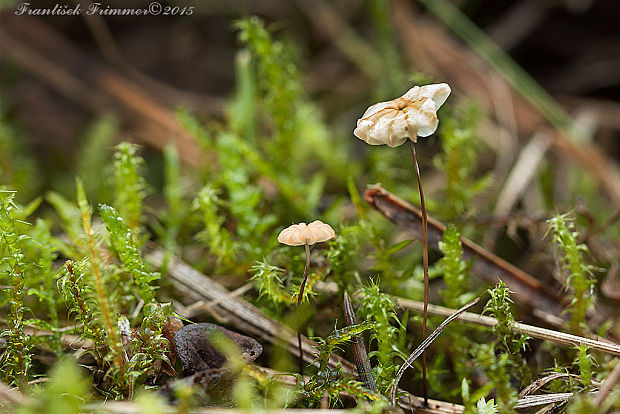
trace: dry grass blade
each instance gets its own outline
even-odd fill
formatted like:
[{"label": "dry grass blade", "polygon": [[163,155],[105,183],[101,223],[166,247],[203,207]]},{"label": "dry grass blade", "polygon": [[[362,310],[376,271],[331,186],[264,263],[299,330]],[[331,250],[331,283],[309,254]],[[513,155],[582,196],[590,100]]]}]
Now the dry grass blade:
[{"label": "dry grass blade", "polygon": [[[207,303],[203,301],[199,301],[186,307],[184,310],[185,316],[189,317],[193,317],[203,311],[207,312],[211,312],[213,308],[223,300],[226,298],[221,299]],[[253,284],[249,282],[236,289],[228,294],[225,298],[242,296],[244,294],[248,291],[253,288]]]},{"label": "dry grass blade", "polygon": [[493,213],[497,216],[508,214],[528,187],[534,178],[539,165],[543,159],[546,152],[550,145],[551,141],[549,130],[542,130],[537,132],[523,149],[503,187]]},{"label": "dry grass blade", "polygon": [[[512,329],[516,332],[530,336],[534,338],[550,341],[555,343],[573,346],[586,346],[591,349],[613,355],[620,356],[620,345],[604,339],[591,339],[522,323],[516,323],[512,324]],[[458,319],[465,322],[483,326],[492,327],[497,324],[497,320],[493,317],[467,312],[458,315]],[[401,308],[422,312],[423,308],[423,303],[402,298],[394,297]],[[428,310],[430,314],[440,316],[448,316],[454,313],[453,309],[443,307],[435,305],[429,305]]]},{"label": "dry grass blade", "polygon": [[544,377],[540,378],[533,382],[523,389],[519,394],[519,399],[524,398],[536,392],[550,382],[557,379],[562,379],[567,380],[571,378],[576,378],[580,380],[580,376],[572,374],[564,373],[558,372],[560,373],[553,373]]},{"label": "dry grass blade", "polygon": [[447,318],[421,343],[407,359],[403,365],[402,365],[397,373],[395,381],[390,390],[390,400],[393,406],[396,404],[396,394],[399,382],[406,369],[413,363],[440,334],[444,330],[447,325],[468,309],[475,305],[480,300],[477,297],[476,299],[465,305]]},{"label": "dry grass blade", "polygon": [[519,399],[515,407],[516,409],[520,409],[537,406],[550,404],[555,403],[564,402],[568,400],[573,397],[573,393],[554,393],[556,394],[536,395],[532,395]]}]

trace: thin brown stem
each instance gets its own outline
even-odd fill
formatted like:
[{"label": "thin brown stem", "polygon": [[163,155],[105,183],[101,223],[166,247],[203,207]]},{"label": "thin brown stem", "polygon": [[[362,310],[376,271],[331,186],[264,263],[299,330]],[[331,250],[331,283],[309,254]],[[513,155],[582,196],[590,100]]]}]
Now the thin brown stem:
[{"label": "thin brown stem", "polygon": [[303,299],[304,291],[308,276],[309,271],[310,259],[310,252],[309,245],[307,242],[305,245],[305,265],[303,278],[300,287],[297,303],[297,333],[299,352],[299,369],[300,375],[303,375],[303,371],[304,365],[302,345],[301,336],[301,303]]},{"label": "thin brown stem", "polygon": [[[416,155],[414,142],[410,138],[409,143],[416,173],[420,198],[420,203],[422,214],[422,248],[423,260],[424,282],[424,305],[422,331],[422,340],[426,339],[426,330],[428,311],[429,276],[428,273],[428,235],[427,230],[428,222],[428,218],[426,210],[424,196],[419,168]],[[422,356],[423,392],[424,402],[425,406],[428,406],[428,395],[426,375],[426,355],[423,351]]]}]

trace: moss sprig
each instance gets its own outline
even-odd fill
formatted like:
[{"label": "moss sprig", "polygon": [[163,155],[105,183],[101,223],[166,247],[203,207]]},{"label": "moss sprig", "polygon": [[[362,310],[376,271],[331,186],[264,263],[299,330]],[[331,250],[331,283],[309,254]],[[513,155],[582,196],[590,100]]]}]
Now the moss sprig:
[{"label": "moss sprig", "polygon": [[593,376],[593,366],[596,362],[592,354],[588,351],[588,347],[584,345],[577,347],[577,356],[575,360],[575,363],[579,369],[580,378],[582,383],[585,388],[591,385]]},{"label": "moss sprig", "polygon": [[270,264],[264,260],[262,261],[258,261],[251,269],[258,291],[260,296],[264,296],[276,303],[280,303],[290,305],[296,303],[293,293],[284,287],[281,277],[285,270]]},{"label": "moss sprig", "polygon": [[349,341],[354,337],[373,327],[370,322],[364,322],[356,325],[347,326],[341,329],[336,329],[329,335],[325,338],[314,338],[317,342],[317,351],[315,355],[316,359],[315,361],[319,366],[317,373],[311,376],[309,380],[301,385],[300,394],[307,403],[309,407],[314,407],[319,405],[324,395],[328,395],[331,403],[333,404],[339,400],[339,394],[342,392],[348,392],[361,402],[369,400],[376,401],[386,401],[385,397],[375,393],[365,388],[363,384],[343,372],[340,366],[335,370],[329,369],[328,362],[333,352]]},{"label": "moss sprig", "polygon": [[373,332],[370,337],[371,347],[374,342],[377,348],[368,353],[369,358],[376,358],[376,365],[373,370],[378,389],[384,394],[391,387],[400,365],[397,361],[406,360],[407,356],[399,348],[396,344],[403,343],[401,339],[404,334],[402,324],[397,315],[395,304],[389,296],[381,292],[377,283],[372,282],[361,289],[362,297],[358,311],[361,320],[365,320],[372,323]]},{"label": "moss sprig", "polygon": [[526,349],[527,345],[528,336],[523,334],[516,334],[512,328],[516,322],[513,315],[511,307],[513,302],[510,296],[511,292],[504,282],[500,280],[496,287],[488,290],[491,297],[485,306],[484,311],[492,313],[498,323],[491,329],[497,338],[498,346],[498,351],[508,354],[515,364],[516,367],[525,368],[525,364],[520,353]]},{"label": "moss sprig", "polygon": [[512,385],[511,380],[516,377],[522,384],[530,380],[531,375],[528,367],[521,353],[527,346],[528,336],[514,333],[512,327],[515,321],[511,308],[512,301],[509,290],[501,280],[496,286],[488,291],[491,297],[485,307],[484,312],[491,312],[498,322],[492,329],[497,338],[494,342],[487,344],[475,344],[472,349],[472,353],[475,363],[484,368],[489,381],[488,386],[494,389],[497,397],[496,402],[498,413],[513,413],[518,398],[516,389]]},{"label": "moss sprig", "polygon": [[52,236],[50,230],[48,223],[42,219],[38,219],[30,232],[31,239],[37,254],[35,271],[30,273],[33,280],[29,283],[28,295],[35,296],[46,305],[46,311],[49,321],[43,321],[50,326],[51,333],[46,342],[59,360],[63,355],[63,351],[61,343],[61,335],[57,328],[60,328],[59,307],[63,301],[57,287],[56,280],[58,273],[54,263],[58,257],[58,247],[60,243],[58,239]]},{"label": "moss sprig", "polygon": [[140,298],[144,301],[145,309],[153,302],[155,295],[155,290],[154,283],[158,281],[160,274],[156,272],[151,271],[141,258],[138,246],[135,242],[135,238],[134,234],[121,216],[113,207],[103,204],[99,206],[99,215],[105,224],[110,236],[111,245],[118,255],[124,266],[124,270],[130,273],[132,277],[131,281],[137,288]]},{"label": "moss sprig", "polygon": [[561,269],[566,275],[566,287],[572,289],[573,295],[568,312],[571,316],[570,323],[571,332],[581,336],[587,330],[586,315],[594,300],[593,291],[594,280],[592,273],[593,267],[585,262],[584,256],[588,251],[587,246],[579,242],[579,234],[575,229],[574,224],[567,214],[559,214],[547,221],[552,235],[557,260]]},{"label": "moss sprig", "polygon": [[57,280],[58,287],[65,299],[69,313],[81,326],[78,331],[83,337],[93,340],[96,349],[106,346],[104,334],[100,325],[95,318],[96,310],[96,305],[91,297],[88,286],[85,273],[87,266],[86,261],[76,262],[67,260],[60,278]]},{"label": "moss sprig", "polygon": [[[101,316],[101,321],[102,325],[110,352],[107,356],[113,363],[117,371],[124,377],[124,371],[122,355],[123,355],[117,323],[116,317],[110,305],[109,300],[110,295],[106,288],[104,271],[99,254],[99,246],[96,244],[91,225],[91,211],[81,182],[77,180],[77,201],[81,212],[83,229],[87,239],[88,253],[89,262],[88,263],[89,276],[91,276],[94,287],[94,295],[97,305],[97,311]],[[125,385],[123,380],[121,387]]]},{"label": "moss sprig", "polygon": [[64,253],[69,257],[78,259],[78,251],[87,251],[86,239],[82,231],[81,221],[82,217],[80,210],[75,203],[68,200],[60,194],[55,192],[48,192],[45,198],[54,208],[61,220],[60,225],[62,229],[70,239],[72,246],[65,244],[66,249]]},{"label": "moss sprig", "polygon": [[94,120],[88,127],[86,132],[77,158],[76,175],[80,177],[85,188],[86,193],[96,198],[93,201],[110,203],[112,196],[112,182],[110,179],[113,173],[110,158],[112,152],[114,140],[118,133],[119,129],[119,124],[117,119],[110,115],[104,115]]},{"label": "moss sprig", "polygon": [[240,151],[237,137],[232,134],[223,134],[219,136],[217,145],[218,151],[222,156],[221,161],[224,169],[220,174],[220,179],[228,193],[229,201],[228,207],[231,215],[237,222],[236,232],[240,250],[244,252],[250,260],[258,259],[266,254],[266,248],[265,239],[267,231],[275,224],[276,217],[272,214],[262,212],[264,190],[252,181],[252,170],[247,166],[247,159]]},{"label": "moss sprig", "polygon": [[19,207],[14,201],[15,192],[11,191],[0,190],[0,246],[2,250],[2,258],[0,262],[7,283],[9,311],[7,321],[8,329],[0,335],[8,337],[5,353],[1,361],[2,377],[5,381],[16,384],[22,392],[27,388],[32,358],[31,350],[32,344],[31,337],[24,332],[24,313],[27,309],[24,302],[24,288],[26,263],[21,244],[28,236],[20,233],[16,226]]},{"label": "moss sprig", "polygon": [[150,382],[159,375],[159,371],[162,363],[171,364],[168,357],[171,345],[162,333],[163,325],[173,313],[172,303],[167,303],[161,304],[156,302],[145,308],[145,316],[142,321],[140,328],[133,330],[131,338],[131,357],[127,364],[127,370],[133,385],[148,382]]},{"label": "moss sprig", "polygon": [[495,390],[496,398],[495,404],[498,412],[502,414],[511,414],[516,412],[514,408],[516,405],[518,398],[516,389],[512,387],[511,380],[511,363],[510,356],[505,353],[496,353],[494,344],[476,344],[473,349],[475,361],[480,367],[484,369],[489,381],[488,385]]},{"label": "moss sprig", "polygon": [[116,146],[116,150],[114,154],[114,183],[115,193],[114,205],[118,210],[123,218],[125,216],[129,226],[133,231],[137,231],[142,218],[143,200],[148,193],[148,189],[145,181],[141,174],[141,170],[144,165],[144,160],[139,155],[139,147],[134,144],[123,142]]},{"label": "moss sprig", "polygon": [[442,121],[441,151],[433,160],[434,166],[440,171],[444,171],[446,176],[445,187],[440,191],[445,200],[436,206],[440,215],[447,219],[457,219],[474,213],[474,198],[483,191],[491,184],[492,176],[488,174],[475,179],[478,155],[481,145],[480,139],[476,132],[476,126],[479,118],[477,110],[473,106],[469,106],[459,115],[444,117]]},{"label": "moss sprig", "polygon": [[468,278],[472,263],[463,261],[463,250],[460,238],[460,233],[456,226],[449,224],[444,231],[443,238],[439,243],[439,249],[443,253],[443,257],[437,262],[436,266],[442,274],[446,288],[439,292],[447,307],[458,308],[473,299],[474,293],[469,293]]},{"label": "moss sprig", "polygon": [[239,30],[239,38],[256,59],[256,67],[260,81],[259,86],[265,97],[264,101],[268,111],[272,115],[276,134],[275,144],[282,148],[278,151],[287,155],[291,152],[294,141],[295,123],[290,121],[296,118],[296,112],[303,90],[300,83],[298,70],[291,60],[291,50],[282,43],[272,40],[271,36],[260,19],[255,16],[237,21],[236,25]]},{"label": "moss sprig", "polygon": [[194,210],[198,211],[201,215],[201,219],[204,229],[197,234],[198,239],[208,245],[209,249],[216,259],[219,264],[230,265],[235,255],[236,246],[234,244],[230,233],[223,225],[225,221],[225,217],[219,211],[222,202],[220,198],[218,189],[213,184],[206,184],[198,193],[192,204]]},{"label": "moss sprig", "polygon": [[181,166],[175,146],[169,144],[164,151],[164,173],[165,179],[164,184],[163,193],[167,206],[167,210],[163,216],[164,230],[161,234],[163,240],[163,244],[167,251],[173,254],[177,252],[178,248],[178,239],[182,226],[185,221],[190,209],[188,205],[185,201],[186,193],[185,185],[181,173]]}]

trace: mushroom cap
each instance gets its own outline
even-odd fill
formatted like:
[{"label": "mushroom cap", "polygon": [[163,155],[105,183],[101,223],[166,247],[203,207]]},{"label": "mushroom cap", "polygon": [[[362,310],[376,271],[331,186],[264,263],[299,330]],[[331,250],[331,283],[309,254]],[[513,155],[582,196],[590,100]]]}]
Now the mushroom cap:
[{"label": "mushroom cap", "polygon": [[451,91],[449,85],[444,83],[421,86],[414,86],[402,96],[390,101],[378,103],[369,107],[358,121],[354,132],[355,136],[372,145],[380,145],[385,144],[391,147],[397,147],[409,139],[416,143],[418,136],[425,137],[434,133],[438,125],[437,111],[447,99]]},{"label": "mushroom cap", "polygon": [[335,237],[335,232],[331,226],[319,220],[316,220],[309,224],[303,223],[295,224],[288,227],[281,231],[278,237],[278,241],[281,243],[292,246],[309,245],[329,240]]}]

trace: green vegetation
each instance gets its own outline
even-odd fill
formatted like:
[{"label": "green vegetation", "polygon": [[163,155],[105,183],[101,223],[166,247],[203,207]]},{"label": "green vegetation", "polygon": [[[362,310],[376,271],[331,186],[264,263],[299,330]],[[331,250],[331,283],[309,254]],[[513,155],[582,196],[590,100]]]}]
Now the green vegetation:
[{"label": "green vegetation", "polygon": [[594,282],[592,275],[592,266],[588,265],[584,260],[583,254],[588,252],[587,246],[583,244],[579,243],[579,234],[575,231],[574,226],[570,219],[565,215],[557,215],[548,221],[549,227],[553,235],[554,246],[558,254],[558,261],[561,271],[565,273],[566,287],[572,289],[573,294],[570,309],[571,319],[570,326],[572,331],[577,334],[581,334],[587,329],[586,318],[586,313],[591,307],[594,302],[592,289]]},{"label": "green vegetation", "polygon": [[0,236],[4,253],[2,261],[5,275],[4,280],[9,281],[9,287],[5,288],[7,296],[3,301],[10,306],[7,320],[8,330],[1,334],[8,337],[7,348],[2,361],[3,373],[3,379],[17,384],[22,391],[26,390],[32,360],[31,351],[31,337],[24,332],[24,298],[25,294],[24,288],[26,265],[21,246],[22,242],[29,236],[21,234],[17,227],[18,208],[14,201],[14,192],[2,191],[2,199],[0,207]]},{"label": "green vegetation", "polygon": [[[357,407],[374,413],[388,406],[386,395],[410,350],[419,345],[420,315],[401,310],[393,296],[419,301],[423,295],[421,248],[407,229],[370,210],[357,189],[376,182],[415,205],[417,192],[408,158],[379,149],[364,153],[350,131],[322,115],[319,103],[306,92],[300,53],[291,41],[271,32],[258,17],[247,17],[234,24],[240,47],[236,57],[236,88],[221,117],[204,119],[183,108],[177,111],[178,121],[200,146],[206,161],[199,166],[183,165],[179,148],[170,143],[160,154],[118,139],[119,124],[111,115],[94,120],[74,161],[76,186],[67,185],[66,171],[48,180],[59,187],[37,199],[38,184],[34,161],[19,144],[18,133],[3,118],[0,127],[0,274],[2,321],[2,380],[31,399],[16,412],[73,413],[96,410],[89,405],[107,400],[132,400],[144,411],[165,412],[166,403],[159,391],[176,400],[176,411],[187,412],[199,403],[200,390],[186,382],[176,382],[175,360],[166,323],[175,312],[184,317],[193,298],[170,277],[177,258],[229,288],[248,287],[240,294],[269,317],[296,329],[291,315],[305,265],[301,249],[278,245],[277,232],[293,222],[323,220],[336,228],[336,239],[314,246],[309,258],[312,264],[304,296],[302,333],[316,341],[315,362],[305,367],[305,378],[294,372],[261,371],[287,349],[283,342],[263,343],[265,354],[255,365],[236,367],[240,377],[230,382],[230,405],[245,408],[276,408]],[[512,300],[507,286],[501,280],[493,289],[474,273],[475,259],[466,259],[462,238],[463,233],[482,245],[486,226],[473,221],[493,208],[492,175],[481,171],[479,153],[487,151],[476,131],[482,116],[473,103],[455,100],[446,104],[431,159],[422,161],[422,168],[439,172],[429,195],[429,214],[448,224],[431,256],[432,303],[455,309],[481,295],[491,295],[484,311],[498,320],[492,331],[454,322],[427,351],[431,397],[464,405],[468,413],[514,413],[520,390],[551,368],[580,378],[570,383],[555,381],[547,389],[579,393],[566,407],[566,412],[591,412],[593,401],[589,394],[608,373],[612,358],[583,347],[572,349],[549,343],[542,346],[513,330],[517,317],[540,323],[539,314]],[[535,245],[541,252],[527,252],[552,269],[552,252],[569,299],[567,328],[578,336],[601,330],[590,314],[595,304],[595,272],[604,272],[618,264],[608,255],[589,255],[581,222],[559,213],[546,222],[552,236]],[[373,0],[369,2],[378,41],[375,46],[390,69],[374,91],[382,98],[407,88],[405,68],[394,41],[387,3]],[[378,391],[368,390],[354,375],[329,358],[338,353],[351,361],[350,342],[357,336],[364,338]],[[495,252],[543,274],[513,249],[519,234],[528,232],[531,244],[547,229],[533,218],[529,229],[506,217],[505,231],[498,239]],[[518,72],[511,73],[518,86],[524,83],[547,117],[563,126],[565,117]],[[359,324],[343,327],[341,303],[344,292],[351,293]],[[417,360],[400,385],[418,396],[421,391],[420,368]],[[209,303],[198,305],[209,312],[190,319],[233,321],[247,315],[219,315]],[[611,207],[592,192],[582,202],[594,211],[608,212]],[[165,252],[164,266],[155,267],[145,259],[154,250]],[[499,68],[510,69],[506,60],[493,54]],[[76,342],[81,351],[75,355],[68,343]],[[296,385],[281,384],[281,379],[293,377]],[[479,36],[459,24],[465,36]],[[617,392],[607,406],[620,404]],[[541,283],[553,286],[554,280],[546,277]],[[440,321],[431,316],[430,326]]]}]

